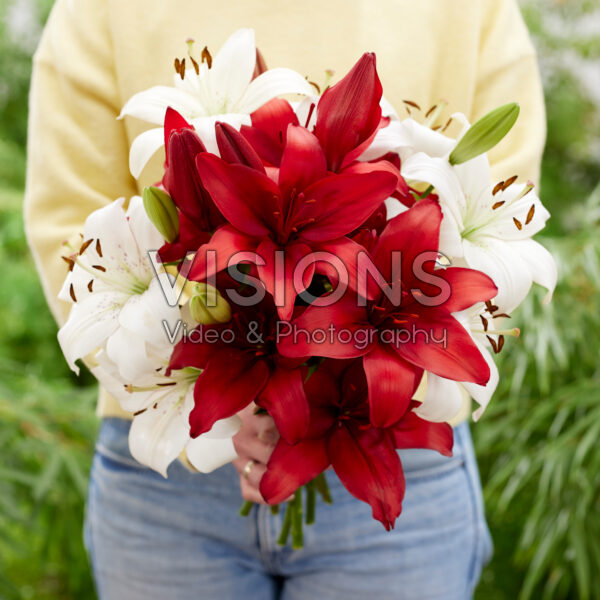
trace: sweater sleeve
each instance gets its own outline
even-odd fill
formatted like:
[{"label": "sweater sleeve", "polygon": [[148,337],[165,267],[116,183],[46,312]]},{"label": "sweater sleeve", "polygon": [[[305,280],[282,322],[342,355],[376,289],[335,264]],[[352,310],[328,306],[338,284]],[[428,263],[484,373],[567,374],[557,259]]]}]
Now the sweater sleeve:
[{"label": "sweater sleeve", "polygon": [[119,197],[137,194],[136,184],[128,171],[128,144],[122,122],[116,120],[121,103],[115,77],[111,40],[107,24],[106,3],[101,0],[57,0],[34,59],[30,99],[28,142],[28,161],[24,213],[26,235],[52,312],[59,323],[65,322],[69,305],[58,300],[56,296],[66,275],[66,264],[60,259],[62,242],[82,231],[85,219],[93,211]]},{"label": "sweater sleeve", "polygon": [[493,176],[497,181],[517,174],[522,180],[531,179],[535,184],[539,182],[541,159],[545,142],[546,132],[545,108],[541,80],[535,51],[522,17],[516,0],[484,0],[484,10],[480,41],[477,81],[473,104],[472,117],[473,121],[500,105],[513,101],[519,102],[520,114],[516,124],[506,137],[489,154]]}]

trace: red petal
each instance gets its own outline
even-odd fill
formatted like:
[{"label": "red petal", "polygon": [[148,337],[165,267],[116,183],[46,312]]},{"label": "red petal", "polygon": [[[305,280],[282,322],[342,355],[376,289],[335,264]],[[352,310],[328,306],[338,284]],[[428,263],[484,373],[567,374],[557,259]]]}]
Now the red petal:
[{"label": "red petal", "polygon": [[[278,350],[283,356],[296,357],[317,356],[335,358],[352,358],[366,354],[377,336],[373,337],[374,329],[367,320],[365,307],[358,307],[354,295],[348,294],[330,306],[310,306],[296,319],[288,326],[282,326],[278,339]],[[348,334],[339,335],[341,330],[347,330]]]},{"label": "red petal", "polygon": [[281,247],[276,244],[270,239],[266,238],[259,245],[256,252],[263,260],[265,264],[259,264],[258,269],[259,276],[268,291],[273,297],[281,319],[287,320],[291,318],[294,308],[294,303],[298,293],[300,293],[309,286],[314,272],[314,263],[308,266],[297,291],[294,282],[294,271],[299,261],[311,252],[311,248],[305,244],[294,243]]},{"label": "red petal", "polygon": [[327,161],[317,138],[305,128],[289,124],[287,132],[287,142],[282,156],[279,177],[279,185],[283,195],[288,195],[293,188],[297,192],[301,192],[311,184],[327,176]]},{"label": "red petal", "polygon": [[357,498],[371,505],[374,518],[380,521],[388,531],[392,528],[402,509],[402,502],[405,490],[405,481],[399,457],[389,437],[384,431],[373,428],[362,430],[355,427],[340,427],[335,429],[329,440],[328,453],[334,470],[348,491]]},{"label": "red petal", "polygon": [[382,233],[373,254],[374,261],[389,282],[392,272],[391,264],[393,251],[401,251],[401,277],[406,290],[412,288],[414,284],[420,284],[413,272],[414,259],[422,253],[427,252],[437,252],[439,245],[439,233],[442,217],[441,208],[434,200],[422,200],[407,211],[391,219]]},{"label": "red petal", "polygon": [[251,115],[252,127],[242,126],[240,131],[252,145],[262,159],[274,166],[279,166],[286,140],[288,124],[298,125],[298,119],[290,103],[282,99],[273,99],[265,104]]},{"label": "red petal", "polygon": [[[228,224],[220,228],[214,233],[209,242],[199,248],[193,260],[193,263],[187,278],[194,281],[202,281],[223,270],[229,266],[229,262],[236,253],[245,251],[253,253],[256,249],[257,243],[256,239],[246,235]],[[235,259],[231,264],[236,264]]]},{"label": "red petal", "polygon": [[445,456],[452,456],[453,440],[453,431],[451,426],[446,423],[436,423],[424,420],[412,411],[409,411],[401,421],[397,423],[393,430],[393,435],[395,443],[395,447],[399,449],[418,448],[434,450]]},{"label": "red petal", "polygon": [[294,445],[289,445],[281,438],[276,446],[267,465],[267,470],[260,482],[260,493],[269,504],[277,504],[282,502],[292,494],[301,486],[315,478],[329,466],[326,438],[320,438],[301,441]]},{"label": "red petal", "polygon": [[[171,107],[167,107],[165,114],[164,125],[164,141],[165,149],[168,148],[170,136],[175,131],[180,131],[184,129],[194,130],[193,126],[187,122],[183,116]],[[207,151],[202,143],[202,151]],[[168,156],[166,165],[168,166]]]},{"label": "red petal", "polygon": [[310,415],[308,402],[304,390],[302,378],[302,371],[298,369],[289,370],[283,369],[276,369],[270,377],[257,402],[262,407],[266,409],[274,420],[281,437],[290,444],[294,444],[306,436],[308,430]]},{"label": "red petal", "polygon": [[390,348],[380,343],[374,345],[370,352],[363,357],[363,366],[368,382],[370,412],[370,421],[375,427],[384,428],[390,427],[405,415],[410,403],[415,385],[416,371],[415,367],[403,360]]},{"label": "red petal", "polygon": [[[194,342],[190,341],[189,336],[181,340],[174,348],[170,358],[167,375],[173,370],[179,370],[188,367],[193,367],[199,369],[203,369],[213,354],[221,348],[223,344],[213,344]],[[199,325],[196,329],[200,332],[200,336],[205,332],[216,328],[213,326]],[[192,340],[196,338],[192,335]],[[199,337],[196,339],[201,339],[203,338]]]},{"label": "red petal", "polygon": [[444,308],[450,312],[455,312],[463,310],[470,307],[476,303],[492,299],[497,295],[498,290],[492,279],[487,275],[482,272],[466,268],[454,267],[437,272],[443,278],[450,284],[451,292],[450,298],[443,304]]},{"label": "red petal", "polygon": [[490,373],[489,366],[468,333],[453,316],[440,309],[420,307],[420,312],[418,320],[413,321],[415,329],[406,328],[408,341],[399,343],[394,348],[398,355],[411,363],[442,377],[462,382],[472,382],[482,385],[486,384],[489,379]]},{"label": "red petal", "polygon": [[190,436],[194,438],[210,430],[217,420],[232,416],[253,401],[266,384],[269,377],[269,369],[265,361],[258,360],[253,356],[233,348],[227,348],[214,353],[203,371],[197,379],[194,390],[194,398],[195,404],[190,414]]},{"label": "red petal", "polygon": [[264,174],[245,166],[237,164],[229,164],[212,154],[202,153],[196,159],[196,165],[202,182],[212,197],[215,203],[230,224],[246,234],[253,236],[264,236],[269,234],[277,225],[278,220],[274,213],[281,212],[281,201],[278,186]]},{"label": "red petal", "polygon": [[217,122],[215,126],[216,139],[220,155],[222,159],[231,164],[242,164],[263,173],[265,172],[261,159],[249,143],[240,132],[230,125],[226,123]]},{"label": "red petal", "polygon": [[365,53],[341,81],[324,92],[317,107],[317,123],[315,127],[315,135],[319,138],[327,156],[330,170],[337,171],[342,165],[345,157],[371,136],[380,123],[381,113],[380,102],[382,89],[376,70],[374,53]]},{"label": "red petal", "polygon": [[359,174],[344,174],[331,176],[316,182],[304,191],[305,199],[317,201],[312,204],[312,211],[315,221],[302,227],[299,234],[300,238],[309,241],[324,241],[334,239],[349,233],[362,224],[395,189],[397,180],[396,176],[387,169],[381,169]]}]

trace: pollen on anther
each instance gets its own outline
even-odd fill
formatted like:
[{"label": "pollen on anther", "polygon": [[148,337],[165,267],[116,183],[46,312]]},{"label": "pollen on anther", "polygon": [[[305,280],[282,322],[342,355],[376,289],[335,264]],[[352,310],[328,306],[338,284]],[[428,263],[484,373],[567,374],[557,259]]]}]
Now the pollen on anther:
[{"label": "pollen on anther", "polygon": [[88,282],[87,288],[90,293],[93,292],[93,284],[94,280],[92,279]]},{"label": "pollen on anther", "polygon": [[103,256],[101,246],[100,239],[97,239],[95,247],[97,254],[101,257]]},{"label": "pollen on anther", "polygon": [[425,118],[429,117],[433,111],[437,108],[437,105],[432,105],[428,110],[425,115]]},{"label": "pollen on anther", "polygon": [[315,82],[307,79],[307,82],[314,87],[319,95],[321,94],[321,90],[319,85]]},{"label": "pollen on anther", "polygon": [[81,256],[93,241],[93,239],[91,238],[87,240],[81,245],[80,251],[79,249],[79,253]]},{"label": "pollen on anther", "polygon": [[505,339],[503,335],[500,335],[498,339],[498,347],[497,352],[499,353],[502,349],[503,348]]},{"label": "pollen on anther", "polygon": [[518,230],[522,230],[522,223],[515,217],[513,217],[513,221]]},{"label": "pollen on anther", "polygon": [[72,271],[74,267],[75,263],[73,259],[70,258],[65,256],[61,256],[62,259],[67,263],[69,267],[69,271]]},{"label": "pollen on anther", "polygon": [[133,413],[133,416],[137,416],[146,412],[147,408],[145,408],[140,410],[139,410]]},{"label": "pollen on anther", "polygon": [[526,220],[525,223],[526,225],[530,223],[532,220],[534,216],[535,210],[535,204],[532,204],[527,214]]},{"label": "pollen on anther", "polygon": [[106,268],[101,265],[92,265],[92,268],[96,269],[103,272],[106,272]]},{"label": "pollen on anther", "polygon": [[492,210],[495,210],[501,206],[506,202],[504,201],[501,201],[494,203],[492,207]]},{"label": "pollen on anther", "polygon": [[190,55],[189,57],[192,62],[194,70],[196,73],[196,75],[199,75],[199,65],[197,61]]},{"label": "pollen on anther", "polygon": [[491,336],[487,335],[486,337],[490,343],[493,349],[494,353],[498,354],[498,346],[496,342]]},{"label": "pollen on anther", "polygon": [[415,102],[411,100],[403,100],[403,103],[415,108],[420,111],[421,109],[421,107]]},{"label": "pollen on anther", "polygon": [[73,284],[71,283],[70,285],[69,292],[73,302],[77,302],[77,299],[74,290]]},{"label": "pollen on anther", "polygon": [[212,57],[207,47],[208,46],[205,46],[202,51],[201,56],[201,62],[206,62],[209,69],[211,69],[212,65]]},{"label": "pollen on anther", "polygon": [[508,179],[503,183],[502,190],[505,190],[516,181],[518,176],[516,174]]},{"label": "pollen on anther", "polygon": [[502,190],[504,185],[504,181],[501,181],[497,183],[493,189],[492,194],[493,195],[497,195],[495,194]]},{"label": "pollen on anther", "polygon": [[488,320],[482,315],[480,315],[480,319],[481,319],[484,330],[485,331],[487,332],[488,330]]},{"label": "pollen on anther", "polygon": [[450,125],[452,123],[453,119],[451,116],[441,130],[442,132],[446,131],[446,130]]}]

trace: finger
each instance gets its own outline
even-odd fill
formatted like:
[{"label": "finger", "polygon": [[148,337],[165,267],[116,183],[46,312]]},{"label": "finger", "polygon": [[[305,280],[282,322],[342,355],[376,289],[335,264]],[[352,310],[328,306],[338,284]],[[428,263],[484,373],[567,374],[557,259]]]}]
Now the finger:
[{"label": "finger", "polygon": [[271,445],[275,445],[279,439],[279,433],[273,419],[269,416],[262,416],[257,426],[257,438],[264,443]]},{"label": "finger", "polygon": [[263,505],[267,504],[257,488],[251,485],[245,478],[241,477],[240,480],[240,486],[242,497],[246,500]]},{"label": "finger", "polygon": [[253,487],[258,488],[262,477],[267,470],[265,465],[256,462],[252,460],[244,459],[237,459],[233,462],[235,467],[238,472],[239,476],[249,482]]},{"label": "finger", "polygon": [[234,438],[234,447],[239,457],[247,457],[258,463],[268,464],[267,463],[273,451],[274,446],[261,441],[257,437],[245,435]]}]

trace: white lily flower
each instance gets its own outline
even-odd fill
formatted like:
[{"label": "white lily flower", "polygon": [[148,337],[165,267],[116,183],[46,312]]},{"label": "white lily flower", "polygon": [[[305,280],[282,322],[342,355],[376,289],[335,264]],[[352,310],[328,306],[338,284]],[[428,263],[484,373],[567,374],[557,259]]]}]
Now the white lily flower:
[{"label": "white lily flower", "polygon": [[131,453],[135,459],[166,476],[168,466],[189,444],[193,457],[189,460],[200,471],[206,472],[237,458],[231,437],[239,427],[239,419],[233,418],[215,424],[217,433],[200,441],[191,439],[189,435],[189,414],[193,405],[193,387],[199,373],[191,370],[174,371],[168,378],[164,375],[176,339],[169,339],[168,332],[176,331],[178,321],[192,324],[186,310],[168,304],[163,291],[170,288],[171,282],[166,272],[156,275],[147,251],[159,249],[164,241],[146,215],[141,197],[133,197],[126,213],[123,209],[124,199],[117,200],[89,215],[84,227],[84,241],[80,250],[67,259],[71,267],[59,297],[73,304],[68,320],[58,333],[59,342],[71,369],[79,373],[75,360],[85,358],[98,381],[134,416],[129,439]]},{"label": "white lily flower", "polygon": [[302,75],[288,68],[276,68],[268,70],[253,79],[256,57],[255,37],[253,29],[241,29],[231,35],[213,59],[199,63],[195,61],[174,75],[174,87],[156,86],[136,94],[123,107],[119,118],[129,115],[160,126],[143,133],[134,140],[130,152],[130,170],[134,177],[138,178],[147,161],[164,143],[163,126],[166,109],[170,107],[180,113],[196,130],[209,152],[217,153],[214,125],[218,121],[226,122],[238,129],[244,124],[250,124],[250,114],[271,99],[284,94],[310,95],[314,90]]},{"label": "white lily flower", "polygon": [[[448,160],[449,155],[470,126],[463,113],[454,113],[451,118],[463,125],[458,139],[452,139],[410,118],[399,122],[391,122],[389,126],[380,130],[368,150],[361,156],[361,160],[371,160],[390,152],[398,153],[401,161],[401,174],[407,181],[430,183],[439,197],[444,217],[441,225],[439,251],[454,260],[455,265],[467,266],[482,271],[491,277],[499,290],[495,302],[505,312],[512,312],[523,300],[534,282],[549,290],[544,302],[550,301],[557,279],[556,265],[550,253],[531,238],[542,229],[550,215],[529,185],[507,181],[494,187],[490,183],[490,166],[486,155],[481,155],[463,164],[452,166]],[[394,214],[404,209],[400,207],[390,207]]]},{"label": "white lily flower", "polygon": [[476,422],[485,410],[499,382],[499,373],[496,365],[489,350],[491,346],[488,336],[494,338],[503,334],[516,335],[518,330],[504,332],[496,329],[494,325],[494,316],[488,312],[485,305],[479,303],[468,309],[453,315],[470,335],[472,340],[487,363],[490,370],[490,377],[486,385],[480,385],[470,382],[460,382],[440,377],[427,371],[427,387],[424,402],[414,410],[420,417],[433,422],[445,422],[450,421],[460,413],[463,405],[463,389],[480,405],[473,413],[473,418]]},{"label": "white lily flower", "polygon": [[423,181],[432,184],[439,196],[444,216],[440,233],[440,252],[452,258],[461,259],[453,262],[482,271],[491,277],[499,290],[494,302],[505,312],[511,313],[523,300],[534,282],[549,290],[544,302],[550,301],[557,280],[556,264],[550,253],[531,238],[542,229],[550,215],[534,192],[532,184],[507,183],[490,186],[489,164],[484,154],[461,165],[451,166],[445,158],[432,158],[423,153],[417,153],[408,158],[402,166],[402,175],[408,179]]}]

